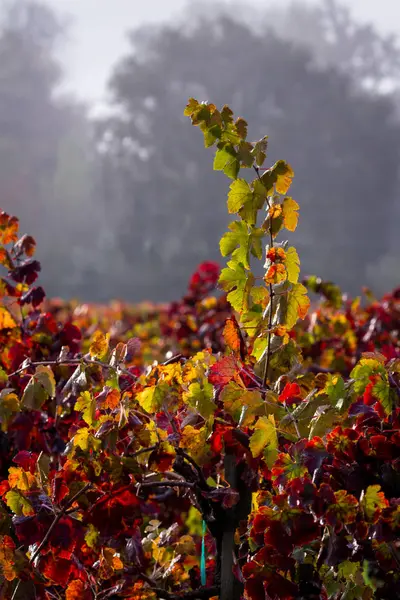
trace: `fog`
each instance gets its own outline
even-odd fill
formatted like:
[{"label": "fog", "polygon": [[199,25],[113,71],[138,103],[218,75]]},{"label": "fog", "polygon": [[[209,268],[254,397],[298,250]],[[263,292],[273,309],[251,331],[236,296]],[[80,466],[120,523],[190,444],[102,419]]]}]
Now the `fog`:
[{"label": "fog", "polygon": [[293,195],[300,204],[300,226],[293,237],[302,261],[302,272],[335,281],[351,295],[358,295],[364,285],[381,294],[400,283],[398,226],[399,222],[400,106],[400,4],[395,0],[324,0],[220,2],[155,1],[146,4],[130,0],[3,0],[0,4],[0,207],[20,218],[22,231],[35,236],[42,268],[41,281],[48,294],[88,301],[107,301],[113,299],[164,301],[180,297],[196,264],[208,259],[220,261],[218,242],[228,223],[225,198],[229,182],[222,174],[212,172],[212,156],[182,113],[189,95],[221,104],[227,103],[248,121],[252,138],[270,135],[269,160],[288,159],[295,172]]}]

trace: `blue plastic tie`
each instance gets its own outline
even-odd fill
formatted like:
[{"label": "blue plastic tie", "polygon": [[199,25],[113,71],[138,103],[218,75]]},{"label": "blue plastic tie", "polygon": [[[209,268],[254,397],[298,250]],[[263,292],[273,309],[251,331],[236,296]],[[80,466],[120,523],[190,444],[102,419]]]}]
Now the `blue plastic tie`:
[{"label": "blue plastic tie", "polygon": [[203,518],[202,525],[202,536],[201,557],[201,562],[200,566],[201,576],[201,582],[202,586],[206,586],[206,564],[205,543],[205,537],[207,529],[206,523],[204,519]]}]

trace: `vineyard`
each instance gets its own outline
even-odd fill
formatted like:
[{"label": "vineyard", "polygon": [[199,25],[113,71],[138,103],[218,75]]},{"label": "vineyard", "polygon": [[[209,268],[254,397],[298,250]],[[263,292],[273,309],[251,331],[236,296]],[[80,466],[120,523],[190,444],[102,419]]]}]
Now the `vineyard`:
[{"label": "vineyard", "polygon": [[[33,237],[21,234],[17,217],[0,212],[0,261],[5,272],[0,284],[0,599],[11,600],[157,600],[347,600],[392,599],[400,596],[400,288],[378,300],[366,288],[359,298],[349,299],[334,284],[313,276],[301,278],[299,253],[284,238],[297,228],[300,206],[288,193],[295,173],[283,159],[266,168],[268,137],[255,142],[247,141],[247,123],[229,110],[190,99],[184,113],[203,134],[205,147],[215,150],[214,168],[231,179],[226,208],[234,219],[219,243],[224,265],[206,261],[192,274],[185,297],[165,305],[112,303],[106,307],[47,298],[37,281],[40,270]],[[264,264],[264,276],[255,276],[257,260]]]}]

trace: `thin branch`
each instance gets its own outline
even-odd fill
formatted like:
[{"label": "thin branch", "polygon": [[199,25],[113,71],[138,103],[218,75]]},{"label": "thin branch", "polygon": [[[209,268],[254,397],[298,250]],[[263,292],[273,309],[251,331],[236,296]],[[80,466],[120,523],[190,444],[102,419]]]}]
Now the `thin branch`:
[{"label": "thin branch", "polygon": [[80,358],[63,360],[53,360],[29,362],[12,373],[7,377],[10,378],[16,376],[27,370],[31,367],[46,366],[78,366],[83,363],[89,366],[95,365],[105,369],[112,369],[131,378],[136,381],[137,377],[132,373],[126,369],[112,366],[107,363],[94,359],[90,359],[84,357]]},{"label": "thin branch", "polygon": [[15,598],[17,594],[19,587],[22,581],[20,578],[17,583],[11,598],[11,600],[15,600]]},{"label": "thin branch", "polygon": [[94,485],[90,482],[89,482],[80,490],[67,502],[63,508],[56,516],[49,528],[45,536],[42,541],[33,553],[30,559],[30,563],[33,563],[35,559],[42,549],[45,546],[49,539],[53,530],[62,517],[66,514],[66,512],[78,498],[90,488]]},{"label": "thin branch", "polygon": [[143,488],[156,487],[178,487],[194,489],[195,484],[191,482],[181,481],[174,481],[162,480],[164,481],[144,482],[138,484],[139,489]]}]

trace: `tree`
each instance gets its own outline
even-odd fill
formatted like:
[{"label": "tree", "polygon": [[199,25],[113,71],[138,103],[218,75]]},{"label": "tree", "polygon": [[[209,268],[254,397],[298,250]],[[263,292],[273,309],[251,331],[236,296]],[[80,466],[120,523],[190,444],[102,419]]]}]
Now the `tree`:
[{"label": "tree", "polygon": [[[322,68],[333,66],[351,77],[355,85],[369,89],[375,94],[386,89],[398,88],[400,72],[400,48],[395,34],[388,35],[380,34],[372,24],[361,24],[352,16],[350,8],[337,0],[324,0],[317,4],[309,4],[296,0],[287,7],[281,9],[271,24],[274,29],[281,37],[311,50],[315,63]],[[265,27],[265,21],[261,18],[261,22]]]},{"label": "tree", "polygon": [[63,73],[55,56],[66,30],[60,17],[42,3],[17,0],[3,6],[0,29],[0,190],[3,209],[20,214],[22,229],[33,232],[40,245],[39,255],[43,268],[43,281],[49,293],[63,296],[80,295],[89,299],[100,298],[96,293],[100,286],[98,272],[103,267],[98,258],[99,244],[104,229],[103,214],[96,206],[94,194],[96,166],[95,145],[86,107],[60,93],[59,87]]},{"label": "tree", "polygon": [[[208,174],[207,160],[199,151],[191,133],[186,130],[175,109],[188,96],[213,97],[217,102],[228,101],[237,113],[246,113],[249,117],[251,135],[256,139],[265,128],[278,140],[276,156],[285,154],[299,173],[294,191],[304,207],[305,223],[294,238],[303,253],[305,270],[335,280],[348,291],[356,294],[364,279],[366,265],[387,250],[387,233],[396,196],[396,182],[400,143],[399,129],[390,98],[355,89],[354,80],[332,68],[316,68],[311,54],[267,31],[261,34],[227,16],[220,16],[213,21],[204,17],[183,26],[164,26],[133,32],[130,37],[131,52],[117,67],[110,83],[115,108],[114,115],[101,127],[109,190],[118,186],[118,194],[109,193],[103,200],[118,236],[118,242],[132,271],[132,277],[145,297],[167,299],[180,291],[197,262],[217,255],[217,241],[226,223],[226,218],[216,200],[223,184],[216,174]],[[173,129],[178,140],[173,152],[170,147]],[[142,249],[133,253],[133,245]]]}]

